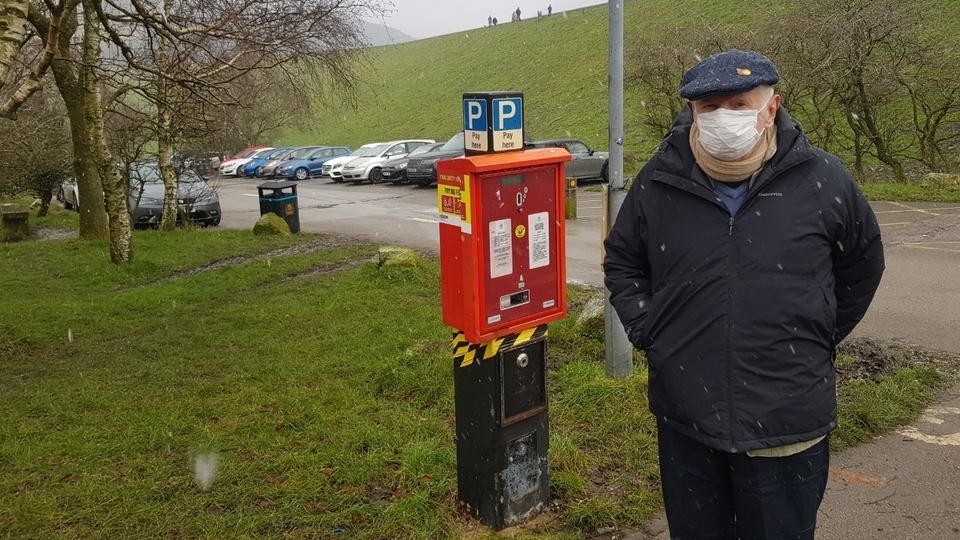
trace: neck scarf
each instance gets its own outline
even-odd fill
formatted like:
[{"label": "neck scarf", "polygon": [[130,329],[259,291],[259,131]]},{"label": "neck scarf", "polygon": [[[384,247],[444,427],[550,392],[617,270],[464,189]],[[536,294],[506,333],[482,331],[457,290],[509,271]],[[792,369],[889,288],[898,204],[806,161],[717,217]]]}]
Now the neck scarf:
[{"label": "neck scarf", "polygon": [[766,129],[763,137],[748,154],[736,161],[725,161],[715,158],[703,149],[699,142],[699,127],[695,121],[691,127],[689,139],[691,148],[695,159],[697,163],[711,179],[722,182],[737,182],[749,178],[759,171],[762,167],[774,154],[777,150],[775,125]]}]

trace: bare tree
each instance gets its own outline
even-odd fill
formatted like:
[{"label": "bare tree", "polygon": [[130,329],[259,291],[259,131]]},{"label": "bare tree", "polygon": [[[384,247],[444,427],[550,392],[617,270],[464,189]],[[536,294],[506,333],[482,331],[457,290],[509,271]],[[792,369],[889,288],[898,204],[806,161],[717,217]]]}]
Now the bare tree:
[{"label": "bare tree", "polygon": [[851,155],[855,174],[860,181],[866,178],[865,159],[871,156],[889,167],[897,181],[906,181],[906,162],[916,160],[932,170],[945,170],[956,165],[942,150],[956,138],[960,84],[953,75],[959,66],[956,53],[937,43],[929,43],[920,29],[926,27],[938,11],[923,0],[906,3],[889,0],[814,0],[806,9],[769,28],[768,34],[777,37],[770,43],[787,85],[794,94],[788,102],[799,114],[815,142],[835,152]]},{"label": "bare tree", "polygon": [[46,0],[44,4],[48,12],[46,31],[41,33],[34,33],[28,23],[28,18],[31,11],[36,12],[40,7],[32,4],[27,0],[0,0],[0,117],[15,119],[17,110],[29,97],[42,88],[44,78],[52,63],[59,46],[60,33],[59,29],[62,17],[71,10],[71,4],[75,4],[75,0]]},{"label": "bare tree", "polygon": [[[165,186],[165,198],[161,229],[172,229],[176,223],[176,173],[171,159],[185,132],[175,118],[175,111],[184,109],[197,102],[213,105],[233,105],[241,102],[231,92],[237,89],[235,82],[267,71],[272,76],[288,77],[287,66],[297,62],[308,64],[314,69],[305,82],[331,80],[340,90],[350,92],[355,84],[354,63],[363,42],[359,15],[375,13],[375,3],[371,0],[224,0],[218,2],[159,0],[156,4],[133,0],[128,3],[106,0],[98,14],[112,41],[119,49],[127,66],[136,70],[133,74],[127,71],[129,89],[148,101],[152,110],[158,145],[158,161]],[[288,107],[274,121],[296,115],[295,110]]]},{"label": "bare tree", "polygon": [[0,163],[5,164],[0,169],[0,192],[10,195],[28,193],[40,200],[39,216],[47,215],[54,190],[71,176],[72,168],[69,131],[62,104],[40,93],[36,98],[19,108],[18,121],[0,120]]},{"label": "bare tree", "polygon": [[104,111],[101,103],[101,74],[100,70],[101,54],[101,35],[95,9],[97,0],[83,0],[83,38],[81,72],[81,100],[90,153],[101,181],[109,223],[111,261],[116,264],[120,264],[132,261],[134,256],[130,215],[127,209],[126,188],[112,155],[106,143],[104,132]]},{"label": "bare tree", "polygon": [[80,28],[80,0],[62,0],[57,5],[31,3],[27,18],[35,35],[45,43],[47,47],[56,46],[56,53],[50,68],[54,75],[57,87],[65,104],[70,124],[74,173],[80,199],[85,202],[80,206],[80,236],[87,239],[108,237],[109,233],[109,224],[104,202],[104,191],[92,149],[94,143],[88,129],[88,119],[84,113],[83,63],[78,47],[73,47],[72,43]]}]

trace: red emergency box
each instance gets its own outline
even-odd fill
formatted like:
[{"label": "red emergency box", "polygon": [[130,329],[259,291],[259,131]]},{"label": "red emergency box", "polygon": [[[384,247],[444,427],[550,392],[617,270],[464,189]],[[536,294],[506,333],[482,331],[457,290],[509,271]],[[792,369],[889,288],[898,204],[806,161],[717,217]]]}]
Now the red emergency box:
[{"label": "red emergency box", "polygon": [[440,219],[441,288],[444,323],[458,330],[472,343],[482,343],[563,318],[567,314],[566,295],[564,201],[565,188],[564,163],[572,158],[565,149],[547,148],[473,156],[441,161],[438,165],[438,207]]}]

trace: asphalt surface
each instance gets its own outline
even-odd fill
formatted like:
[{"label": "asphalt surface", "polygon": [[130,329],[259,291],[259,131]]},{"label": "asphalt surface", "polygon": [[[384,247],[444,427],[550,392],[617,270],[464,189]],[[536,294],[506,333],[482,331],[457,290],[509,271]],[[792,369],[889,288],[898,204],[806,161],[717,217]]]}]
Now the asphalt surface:
[{"label": "asphalt surface", "polygon": [[[945,394],[913,424],[832,457],[830,480],[820,512],[817,538],[827,540],[960,540],[960,383]],[[852,336],[876,338],[960,355],[960,204],[879,202],[872,204],[880,222],[884,240],[887,269],[872,307]],[[394,243],[420,249],[437,250],[436,194],[431,190],[391,186],[338,186],[313,180],[305,182],[300,189],[301,231],[349,234],[369,240]],[[572,282],[602,287],[600,263],[601,195],[597,189],[578,190],[578,217],[566,223],[568,279]],[[225,227],[250,228],[259,216],[253,180],[222,180],[221,185]],[[659,519],[642,531],[615,531],[599,537],[635,540],[667,539],[665,520]]]}]

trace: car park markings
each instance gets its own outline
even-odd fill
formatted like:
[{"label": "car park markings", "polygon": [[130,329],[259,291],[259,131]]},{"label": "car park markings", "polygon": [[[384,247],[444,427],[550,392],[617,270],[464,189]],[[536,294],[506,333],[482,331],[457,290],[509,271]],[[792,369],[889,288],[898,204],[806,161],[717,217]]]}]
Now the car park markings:
[{"label": "car park markings", "polygon": [[[897,433],[915,440],[932,444],[947,446],[960,446],[960,433],[955,433],[944,435],[932,435],[923,433],[913,426],[908,426],[897,431]],[[926,409],[917,422],[937,425],[941,425],[946,422],[941,416],[950,415],[960,415],[960,408],[956,407],[934,407]]]},{"label": "car park markings", "polygon": [[407,220],[412,221],[416,221],[426,223],[435,224],[439,224],[439,220],[434,219],[434,220],[423,218],[413,217],[415,218],[407,218]]},{"label": "car park markings", "polygon": [[941,215],[940,212],[956,210],[960,210],[960,206],[952,207],[944,207],[936,208],[937,212],[922,209],[913,207],[909,205],[892,201],[883,201],[889,204],[902,208],[899,210],[882,210],[874,212],[878,214],[905,213],[912,212],[922,213],[937,217]]},{"label": "car park markings", "polygon": [[911,243],[907,243],[901,244],[901,246],[911,248],[918,249],[922,249],[934,251],[938,251],[952,253],[960,253],[960,242],[940,242],[940,244],[957,244],[957,248],[953,249],[938,247],[934,247],[927,244]]}]

